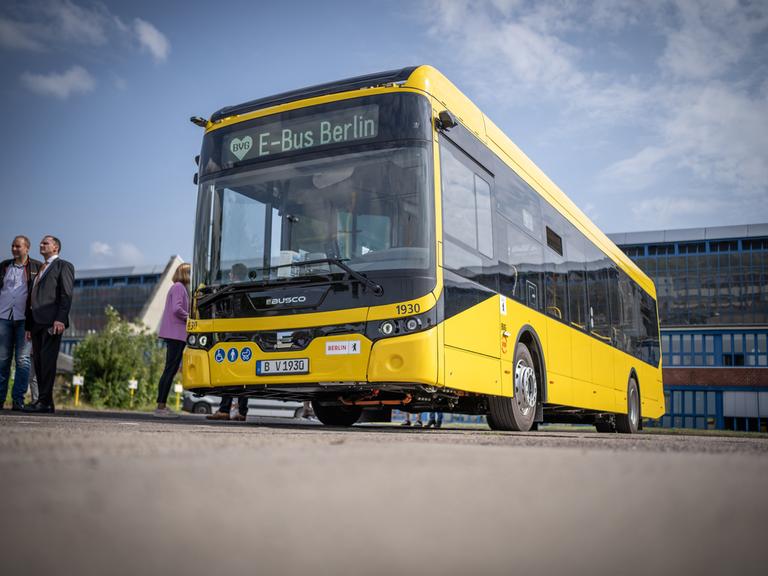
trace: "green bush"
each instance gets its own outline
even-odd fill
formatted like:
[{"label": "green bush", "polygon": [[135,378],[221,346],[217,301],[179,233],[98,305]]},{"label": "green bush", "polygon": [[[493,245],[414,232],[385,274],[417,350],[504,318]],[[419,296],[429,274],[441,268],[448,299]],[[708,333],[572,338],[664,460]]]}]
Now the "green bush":
[{"label": "green bush", "polygon": [[[74,355],[74,373],[84,376],[84,384],[80,394],[84,400],[98,407],[125,408],[146,406],[156,400],[158,382],[164,366],[164,350],[158,346],[158,339],[144,326],[139,327],[121,319],[118,312],[113,307],[106,307],[107,325],[102,332],[90,335],[75,348]],[[131,403],[128,381],[132,379],[138,380],[138,388]]]}]

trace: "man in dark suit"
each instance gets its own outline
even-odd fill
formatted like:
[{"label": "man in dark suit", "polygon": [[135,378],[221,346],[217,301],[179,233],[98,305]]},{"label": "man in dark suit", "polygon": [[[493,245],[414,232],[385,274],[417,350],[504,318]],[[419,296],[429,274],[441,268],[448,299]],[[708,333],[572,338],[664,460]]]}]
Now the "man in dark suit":
[{"label": "man in dark suit", "polygon": [[28,312],[25,316],[27,334],[32,342],[34,366],[38,381],[39,395],[37,402],[24,407],[24,412],[45,413],[54,413],[53,390],[56,373],[56,367],[62,335],[69,324],[69,315],[72,299],[74,279],[74,268],[72,264],[60,258],[61,243],[58,238],[48,235],[40,241],[40,253],[45,261],[32,286]]}]

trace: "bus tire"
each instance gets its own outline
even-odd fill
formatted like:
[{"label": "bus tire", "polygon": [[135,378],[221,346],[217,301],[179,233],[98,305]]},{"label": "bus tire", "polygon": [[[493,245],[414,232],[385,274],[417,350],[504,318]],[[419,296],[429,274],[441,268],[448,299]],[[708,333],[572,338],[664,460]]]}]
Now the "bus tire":
[{"label": "bus tire", "polygon": [[192,412],[196,414],[211,414],[212,410],[209,404],[205,402],[199,402],[193,405]]},{"label": "bus tire", "polygon": [[527,432],[533,427],[539,395],[537,377],[534,360],[528,347],[525,343],[519,342],[516,349],[514,363],[513,397],[491,396],[489,400],[489,407],[488,422],[492,429]]},{"label": "bus tire", "polygon": [[597,433],[616,433],[616,428],[612,422],[601,421],[603,422],[595,422],[594,426],[595,426]]},{"label": "bus tire", "polygon": [[362,413],[362,408],[358,406],[332,405],[324,405],[316,400],[312,400],[312,407],[315,415],[319,421],[325,425],[332,426],[341,426],[348,427],[354,425],[358,420]]},{"label": "bus tire", "polygon": [[640,425],[640,401],[639,390],[635,378],[631,377],[629,381],[627,392],[627,414],[616,414],[616,431],[620,433],[629,434],[633,434],[638,432]]}]

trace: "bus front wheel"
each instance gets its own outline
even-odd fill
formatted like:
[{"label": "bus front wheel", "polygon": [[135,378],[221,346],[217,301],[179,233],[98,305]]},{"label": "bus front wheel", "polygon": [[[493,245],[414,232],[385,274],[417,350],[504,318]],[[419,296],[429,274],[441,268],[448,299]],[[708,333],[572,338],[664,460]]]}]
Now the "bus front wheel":
[{"label": "bus front wheel", "polygon": [[640,423],[640,399],[638,387],[634,378],[629,379],[627,394],[627,414],[616,414],[616,431],[620,433],[633,434],[638,432]]},{"label": "bus front wheel", "polygon": [[528,431],[532,428],[534,421],[538,399],[538,384],[534,361],[530,351],[526,344],[519,342],[517,346],[513,368],[514,368],[513,398],[497,396],[489,396],[489,411],[487,419],[490,427],[495,430]]},{"label": "bus front wheel", "polygon": [[322,424],[332,426],[351,426],[357,422],[362,413],[362,408],[358,406],[332,405],[323,405],[319,400],[312,400],[312,407],[315,415]]}]

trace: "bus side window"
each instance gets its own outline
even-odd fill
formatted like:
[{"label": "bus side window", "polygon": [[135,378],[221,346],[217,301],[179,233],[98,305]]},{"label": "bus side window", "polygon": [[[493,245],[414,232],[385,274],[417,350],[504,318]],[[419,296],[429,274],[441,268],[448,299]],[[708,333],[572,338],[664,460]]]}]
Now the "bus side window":
[{"label": "bus side window", "polygon": [[618,300],[617,305],[619,309],[618,318],[618,330],[621,336],[623,345],[618,346],[625,351],[634,356],[638,355],[639,351],[636,347],[637,343],[640,325],[640,312],[639,291],[634,283],[625,272],[619,271],[617,281]]},{"label": "bus side window", "polygon": [[472,249],[477,249],[477,225],[475,195],[475,174],[466,166],[459,159],[461,153],[444,144],[440,146],[441,160],[441,169],[444,233],[450,235]]},{"label": "bus side window", "polygon": [[611,322],[610,330],[612,343],[621,350],[626,351],[627,347],[624,336],[623,329],[621,308],[619,302],[619,270],[613,266],[609,266],[607,271],[608,275],[608,299]]},{"label": "bus side window", "polygon": [[548,267],[554,267],[554,269],[548,269],[545,275],[545,299],[546,313],[551,316],[562,321],[567,321],[567,272],[564,268],[564,264],[549,264]]},{"label": "bus side window", "polygon": [[571,325],[582,330],[589,331],[588,324],[589,320],[587,308],[586,277],[585,257],[584,253],[586,240],[581,234],[574,230],[568,230],[566,241],[566,260],[565,265],[568,272],[567,279],[568,303],[568,317]]},{"label": "bus side window", "polygon": [[571,325],[582,330],[587,330],[588,319],[586,309],[586,273],[583,268],[584,264],[577,262],[569,262],[569,268],[567,281],[569,301],[569,318]]},{"label": "bus side window", "polygon": [[460,150],[444,140],[440,145],[444,250],[444,266],[463,276],[494,290],[498,290],[498,273],[491,259],[494,253],[494,233],[491,188],[492,177],[478,164]]},{"label": "bus side window", "polygon": [[517,225],[540,242],[544,242],[542,210],[542,201],[538,193],[514,171],[508,169],[496,170],[495,194],[496,192],[497,209],[500,214]]},{"label": "bus side window", "polygon": [[498,215],[499,226],[496,228],[501,230],[498,247],[500,292],[530,307],[538,310],[540,306],[540,296],[542,292],[543,248],[537,241],[501,215]]},{"label": "bus side window", "polygon": [[[443,198],[444,232],[487,257],[493,257],[493,225],[492,218],[490,175],[478,175],[479,167],[461,152],[444,143],[441,146],[441,171]],[[472,170],[476,165],[478,170]]]},{"label": "bus side window", "polygon": [[656,302],[647,294],[643,291],[639,290],[641,295],[640,300],[641,312],[642,330],[640,336],[642,339],[639,346],[641,359],[654,365],[657,365],[660,356],[659,352],[658,327]]},{"label": "bus side window", "polygon": [[588,271],[588,290],[590,321],[590,330],[593,334],[606,341],[610,340],[611,330],[608,297],[608,285],[607,268],[602,262],[598,261],[589,263],[592,268]]}]

